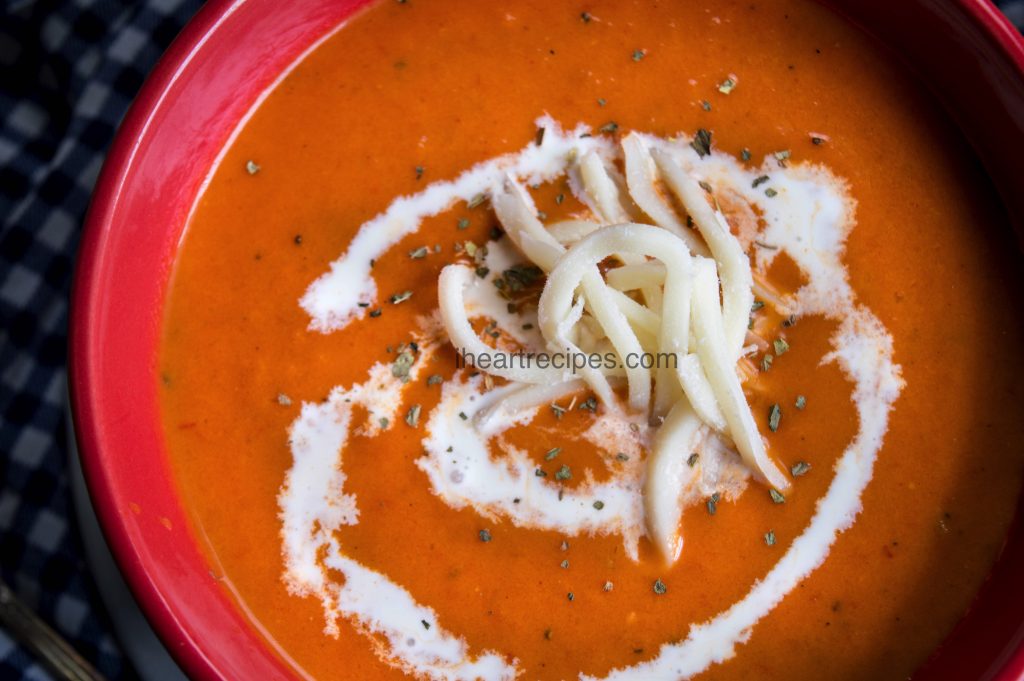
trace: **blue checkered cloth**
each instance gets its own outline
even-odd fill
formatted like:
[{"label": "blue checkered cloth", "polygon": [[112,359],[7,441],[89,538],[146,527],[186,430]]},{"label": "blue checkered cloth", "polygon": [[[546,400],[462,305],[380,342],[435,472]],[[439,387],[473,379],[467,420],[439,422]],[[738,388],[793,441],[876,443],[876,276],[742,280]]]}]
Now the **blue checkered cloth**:
[{"label": "blue checkered cloth", "polygon": [[[135,677],[112,634],[112,628],[83,560],[84,552],[73,514],[66,466],[68,458],[64,416],[68,293],[81,224],[97,174],[117,126],[149,70],[201,3],[196,0],[106,1],[7,1],[0,11],[0,573],[13,590],[110,679]],[[0,680],[50,678],[23,648],[0,630]]]},{"label": "blue checkered cloth", "polygon": [[[83,546],[71,512],[64,416],[68,291],[80,228],[92,188],[118,123],[151,67],[200,4],[199,0],[103,1],[8,0],[0,12],[0,574],[15,592],[111,680],[136,677],[112,634],[111,624],[85,565]],[[50,679],[27,652],[0,630],[0,679]],[[1000,3],[1017,26],[1024,26],[1024,0]]]}]

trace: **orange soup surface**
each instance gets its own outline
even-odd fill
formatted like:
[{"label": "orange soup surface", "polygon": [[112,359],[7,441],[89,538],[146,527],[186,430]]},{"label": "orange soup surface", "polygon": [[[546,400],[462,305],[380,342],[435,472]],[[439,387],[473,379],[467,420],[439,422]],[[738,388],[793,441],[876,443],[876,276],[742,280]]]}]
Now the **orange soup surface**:
[{"label": "orange soup surface", "polygon": [[[964,613],[1003,545],[1021,483],[1024,425],[1016,411],[1024,375],[1017,252],[995,198],[956,130],[893,58],[825,8],[807,0],[538,2],[379,1],[364,10],[302,61],[255,111],[215,170],[187,228],[170,285],[159,357],[162,414],[172,469],[212,572],[299,672],[320,679],[389,679],[445,667],[451,677],[602,678],[618,669],[627,678],[901,679],[913,674]],[[769,485],[731,448],[738,439],[700,430],[722,450],[686,451],[684,474],[704,475],[714,456],[743,475],[692,495],[677,526],[682,548],[674,561],[643,532],[644,469],[666,414],[636,421],[628,380],[613,375],[614,405],[585,381],[493,436],[482,466],[529,495],[453,501],[477,469],[447,469],[461,452],[439,433],[479,426],[478,414],[443,413],[458,393],[510,389],[515,381],[463,361],[438,318],[438,276],[453,263],[502,301],[507,319],[470,314],[474,331],[487,347],[519,348],[516,334],[536,334],[538,300],[549,272],[518,250],[491,190],[453,200],[392,240],[359,279],[344,280],[327,306],[348,296],[360,303],[319,325],[308,294],[351,247],[360,228],[404,197],[421,196],[496,158],[518,158],[521,175],[487,186],[523,189],[543,225],[579,219],[609,224],[572,175],[588,149],[598,151],[630,223],[659,224],[630,197],[621,150],[638,139],[660,164],[671,155],[702,185],[707,210],[720,210],[753,271],[755,300],[738,372],[750,412],[786,487]],[[827,247],[816,242],[804,260],[765,235],[797,233],[771,221],[775,210],[799,209],[799,188],[841,196],[851,227],[829,272],[846,272],[850,305],[879,323],[867,336],[844,336],[843,315],[792,314],[788,305],[815,281],[806,264]],[[748,637],[698,639],[701,627],[742,601],[787,559],[853,466],[867,485],[850,498],[852,522],[817,536],[821,557],[764,607],[737,606],[753,618]],[[891,340],[892,383],[860,395],[836,344],[863,337]],[[888,389],[894,397],[872,423],[882,423],[883,444],[843,460],[870,422],[859,410]],[[707,230],[691,207],[668,191],[666,165],[649,165],[659,173],[659,195],[686,231]],[[566,164],[548,179],[528,181],[529,153],[548,154]],[[656,310],[654,295],[638,288],[619,295]],[[322,475],[302,474],[314,455],[329,455]],[[733,653],[702,663],[713,640]],[[711,350],[690,344],[709,378]],[[632,528],[608,524],[615,513],[641,521]],[[599,263],[599,277],[623,263],[610,256]],[[726,271],[718,257],[726,308]]]}]

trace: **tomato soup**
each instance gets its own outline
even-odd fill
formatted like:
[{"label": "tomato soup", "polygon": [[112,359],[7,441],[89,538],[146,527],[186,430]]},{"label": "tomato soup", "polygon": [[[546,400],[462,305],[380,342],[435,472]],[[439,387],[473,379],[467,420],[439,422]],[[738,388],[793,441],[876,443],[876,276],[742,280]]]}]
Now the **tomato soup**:
[{"label": "tomato soup", "polygon": [[455,0],[380,0],[369,5],[299,62],[242,124],[196,202],[169,286],[159,358],[161,408],[172,470],[212,573],[297,674],[321,679],[690,678],[896,679],[911,676],[964,614],[1002,547],[1021,485],[1024,433],[1016,400],[1024,385],[1019,256],[999,204],[968,148],[929,96],[888,54],[823,6],[806,0],[468,3]]}]

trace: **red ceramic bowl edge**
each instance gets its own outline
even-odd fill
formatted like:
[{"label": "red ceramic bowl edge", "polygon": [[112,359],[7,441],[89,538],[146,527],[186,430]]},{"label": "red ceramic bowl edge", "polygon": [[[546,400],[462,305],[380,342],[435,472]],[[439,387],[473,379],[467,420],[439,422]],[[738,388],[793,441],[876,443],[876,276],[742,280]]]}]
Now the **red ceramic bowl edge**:
[{"label": "red ceramic bowl edge", "polygon": [[68,363],[69,389],[75,434],[81,457],[83,471],[92,502],[107,542],[125,579],[146,617],[171,654],[190,677],[221,678],[220,670],[204,652],[202,642],[195,639],[166,596],[155,584],[120,514],[110,476],[101,464],[98,454],[103,448],[104,434],[94,418],[93,406],[106,397],[98,393],[91,356],[96,352],[96,313],[103,300],[99,282],[105,254],[104,248],[126,179],[132,169],[138,145],[169,89],[213,30],[239,4],[238,0],[208,0],[182,29],[147,77],[121,123],[102,167],[92,195],[79,248],[71,294],[71,313],[69,322]]},{"label": "red ceramic bowl edge", "polygon": [[993,38],[997,41],[1006,57],[1015,64],[1019,72],[1024,73],[1024,40],[1018,30],[1002,12],[989,0],[958,0],[959,5]]}]

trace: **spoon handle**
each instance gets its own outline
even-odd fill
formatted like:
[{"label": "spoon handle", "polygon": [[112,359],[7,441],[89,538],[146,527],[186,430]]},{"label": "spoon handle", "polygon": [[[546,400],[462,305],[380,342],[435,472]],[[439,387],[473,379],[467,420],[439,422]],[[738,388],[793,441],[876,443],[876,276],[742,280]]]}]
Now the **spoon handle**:
[{"label": "spoon handle", "polygon": [[105,681],[104,677],[73,649],[67,642],[15,596],[7,584],[0,580],[0,626],[26,647],[35,653],[41,662],[56,678],[66,681]]}]

